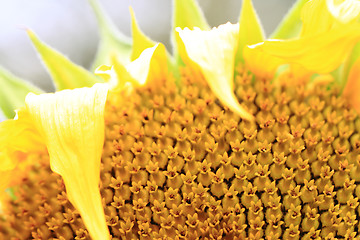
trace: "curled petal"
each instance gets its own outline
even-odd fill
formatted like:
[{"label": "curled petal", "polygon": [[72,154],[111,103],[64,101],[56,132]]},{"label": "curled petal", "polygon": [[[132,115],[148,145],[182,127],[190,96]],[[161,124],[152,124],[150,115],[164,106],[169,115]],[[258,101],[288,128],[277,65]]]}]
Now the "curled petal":
[{"label": "curled petal", "polygon": [[111,66],[107,65],[102,65],[97,68],[96,67],[94,74],[102,78],[105,82],[110,83],[111,81],[114,77],[115,72]]},{"label": "curled petal", "polygon": [[326,0],[327,6],[330,13],[339,21],[344,24],[351,22],[355,20],[359,17],[360,13],[360,1],[358,0]]},{"label": "curled petal", "polygon": [[356,22],[360,14],[360,1],[356,0],[313,0],[308,2],[303,6],[301,17],[303,25],[301,36],[310,36],[326,32],[333,28],[340,27],[347,24]]},{"label": "curled petal", "polygon": [[2,149],[0,152],[0,175],[1,173],[0,182],[0,203],[3,198],[6,189],[15,185],[21,184],[22,176],[27,175],[30,169],[35,163],[33,158],[30,158],[25,154],[18,151],[13,151],[6,149]]},{"label": "curled petal", "polygon": [[155,46],[151,48],[145,49],[137,59],[127,65],[126,64],[126,68],[140,86],[143,86],[151,81],[155,81],[158,79],[164,79],[167,74],[167,63],[166,50],[163,44],[160,43],[155,45]]},{"label": "curled petal", "polygon": [[[261,48],[262,47],[258,47],[264,43],[260,43],[258,44],[252,45],[245,47],[243,51],[243,55],[245,60],[246,66],[250,71],[260,78],[271,79],[273,78],[276,71],[279,66],[285,62],[282,59],[266,53],[266,52],[260,50]],[[265,63],[267,64],[262,64]]]},{"label": "curled petal", "polygon": [[126,69],[124,65],[122,65],[116,58],[112,58],[113,66],[103,65],[99,66],[95,71],[95,74],[99,76],[105,80],[109,85],[109,89],[110,88],[112,92],[120,93],[121,92],[127,92],[127,94],[130,94],[132,89],[135,84],[136,86],[136,81],[130,74]]},{"label": "curled petal", "polygon": [[183,52],[179,52],[184,61],[189,61],[188,64],[200,69],[210,87],[214,93],[225,105],[245,119],[250,120],[254,117],[249,113],[239,104],[233,91],[234,89],[234,75],[235,56],[237,48],[239,28],[239,26],[228,23],[208,31],[203,31],[198,28],[191,30],[187,28],[183,29],[177,28],[176,30],[184,45]]},{"label": "curled petal", "polygon": [[360,58],[358,58],[354,64],[353,64],[348,76],[348,79],[343,92],[343,96],[348,99],[349,103],[356,109],[359,114],[360,112],[360,96],[359,92],[360,86]]},{"label": "curled petal", "polygon": [[78,89],[61,91],[54,94],[44,94],[38,95],[30,94],[25,98],[26,106],[32,119],[45,142],[50,156],[50,164],[53,171],[61,175],[64,180],[68,197],[71,202],[78,210],[90,234],[93,239],[109,239],[109,232],[106,223],[99,190],[100,168],[101,157],[104,140],[104,110],[108,89],[107,84],[96,84],[91,88],[82,88]]},{"label": "curled petal", "polygon": [[340,28],[335,28],[327,32],[320,34],[315,37],[303,37],[299,39],[291,40],[268,40],[262,43],[252,47],[256,50],[262,52],[265,56],[270,55],[282,60],[286,63],[297,64],[305,68],[309,72],[324,74],[328,73],[336,69],[339,65],[343,63],[352,48],[360,38],[360,25],[355,24],[354,24]]},{"label": "curled petal", "polygon": [[301,14],[301,19],[303,24],[301,34],[302,37],[306,36],[310,36],[329,31],[333,27],[335,23],[335,18],[331,15],[326,6],[326,0],[313,0],[307,2],[302,9]]},{"label": "curled petal", "polygon": [[[342,0],[334,2],[333,0],[313,0],[305,3],[301,13],[301,18],[303,25],[299,38],[288,40],[268,40],[263,43],[251,46],[244,50],[246,55],[246,63],[250,69],[260,76],[271,76],[280,64],[290,64],[291,74],[302,81],[314,73],[325,74],[333,71],[341,65],[345,60],[353,47],[360,39],[360,25],[355,22],[350,22],[350,18],[354,19],[356,14],[356,5],[360,2],[356,0],[357,3],[350,1]],[[266,67],[261,66],[254,61],[254,59],[262,59],[267,62]],[[338,10],[338,15],[328,10],[331,7]],[[342,22],[341,18],[349,18]],[[355,8],[349,9],[350,5]]]},{"label": "curled petal", "polygon": [[15,118],[10,120],[6,120],[0,123],[0,146],[7,149],[8,151],[12,151],[31,152],[29,151],[38,152],[44,150],[44,143],[39,133],[36,129],[33,123],[29,114],[26,109],[21,109],[17,111]]},{"label": "curled petal", "polygon": [[[18,174],[14,173],[20,169],[26,169],[29,163],[21,158],[20,152],[44,152],[45,148],[43,140],[33,124],[29,115],[25,109],[17,110],[17,114],[14,119],[4,121],[0,123],[0,175],[1,173],[0,182],[0,198],[5,189],[18,178]],[[11,177],[16,176],[15,179]]]},{"label": "curled petal", "polygon": [[114,58],[112,67],[104,65],[100,66],[95,72],[96,74],[100,76],[105,80],[109,82],[112,87],[112,91],[117,91],[119,92],[123,90],[128,89],[129,85],[132,87],[140,87],[151,82],[164,79],[167,75],[167,59],[165,47],[163,44],[159,43],[153,47],[145,49],[138,58],[125,66],[119,62]]}]

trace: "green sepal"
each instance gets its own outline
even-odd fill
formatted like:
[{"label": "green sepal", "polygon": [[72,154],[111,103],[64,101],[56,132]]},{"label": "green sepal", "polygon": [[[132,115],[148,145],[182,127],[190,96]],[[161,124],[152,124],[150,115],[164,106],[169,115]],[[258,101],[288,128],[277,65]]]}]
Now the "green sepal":
[{"label": "green sepal", "polygon": [[203,30],[209,30],[210,28],[209,24],[207,22],[201,9],[195,0],[174,0],[173,23],[173,30],[177,27],[183,28],[187,27],[191,29],[195,27],[197,27]]},{"label": "green sepal", "polygon": [[42,90],[34,86],[28,82],[19,78],[15,76],[11,73],[0,66],[0,107],[5,117],[9,118],[13,118],[15,115],[15,110],[23,106],[24,106],[25,98],[28,93],[31,92],[38,94],[42,93]]},{"label": "green sepal", "polygon": [[301,16],[301,12],[302,8],[307,1],[308,3],[308,0],[297,0],[297,1],[288,12],[275,30],[272,34],[270,38],[277,39],[289,39],[298,36],[301,30],[302,25]]},{"label": "green sepal", "polygon": [[350,55],[349,56],[346,60],[341,69],[339,84],[342,87],[340,88],[344,88],[347,82],[350,71],[353,65],[356,61],[356,60],[360,58],[360,43],[357,43],[354,47]]},{"label": "green sepal", "polygon": [[143,33],[139,27],[135,17],[134,11],[133,11],[132,7],[129,8],[131,16],[132,32],[132,45],[133,45],[132,49],[131,60],[132,61],[138,58],[143,51],[147,48],[153,47],[157,44],[153,41]]},{"label": "green sepal", "polygon": [[194,29],[194,27],[198,27],[202,30],[210,30],[210,26],[207,22],[205,17],[198,3],[194,0],[173,0],[173,12],[172,27],[172,31],[171,38],[172,46],[174,46],[173,51],[174,60],[171,64],[173,73],[176,80],[177,85],[179,85],[179,76],[180,78],[179,67],[185,65],[178,53],[179,41],[176,37],[175,30],[178,27],[183,28],[187,27],[190,29]]},{"label": "green sepal", "polygon": [[243,0],[240,16],[239,23],[239,36],[238,49],[236,55],[236,63],[243,60],[243,50],[246,45],[250,45],[258,43],[264,41],[264,32],[260,21],[258,17],[254,8],[251,0]]},{"label": "green sepal", "polygon": [[[140,28],[136,20],[135,14],[132,8],[132,7],[129,8],[130,12],[132,21],[132,48],[131,61],[133,61],[137,59],[145,49],[150,48],[156,45],[157,43],[152,40],[143,33]],[[168,51],[166,51],[167,57],[167,63],[168,71],[174,73],[175,66],[173,57],[171,55]]]},{"label": "green sepal", "polygon": [[54,82],[57,91],[58,90],[71,89],[85,87],[89,87],[93,86],[96,82],[102,82],[100,78],[98,78],[82,67],[73,63],[67,58],[61,54],[44,43],[31,31],[27,30],[29,36],[38,53],[46,66]]},{"label": "green sepal", "polygon": [[202,30],[210,30],[210,27],[206,20],[206,19],[200,7],[195,0],[174,0],[173,5],[173,10],[172,29],[171,40],[173,44],[174,48],[174,53],[175,59],[177,59],[176,54],[178,46],[178,41],[176,38],[175,30],[178,26],[182,29],[186,27],[190,29],[194,29],[194,27],[198,27]]},{"label": "green sepal", "polygon": [[91,68],[93,71],[102,64],[111,65],[111,58],[114,56],[123,64],[129,63],[132,51],[132,44],[131,39],[123,34],[117,29],[115,25],[111,20],[105,13],[103,9],[97,0],[88,0],[93,9],[95,13],[98,23],[100,31],[100,43],[97,51],[96,56]]}]

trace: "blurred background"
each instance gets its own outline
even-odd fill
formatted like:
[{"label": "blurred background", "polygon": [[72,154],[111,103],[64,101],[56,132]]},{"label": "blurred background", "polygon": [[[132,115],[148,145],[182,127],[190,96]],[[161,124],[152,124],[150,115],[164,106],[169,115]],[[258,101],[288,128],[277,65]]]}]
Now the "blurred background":
[{"label": "blurred background", "polygon": [[[31,28],[42,40],[68,57],[74,62],[88,68],[90,67],[96,51],[99,39],[96,19],[86,0],[14,0],[8,1],[2,0],[0,11],[0,64],[16,75],[33,83],[46,91],[54,91],[50,77],[41,63],[23,28]],[[126,35],[131,36],[131,24],[128,6],[133,6],[140,28],[155,41],[163,42],[170,50],[169,35],[171,24],[172,0],[99,0],[108,14],[121,31]],[[241,0],[198,0],[210,25],[215,26],[229,21],[236,24],[240,12]],[[266,34],[270,35],[295,0],[252,0],[263,24]]]}]

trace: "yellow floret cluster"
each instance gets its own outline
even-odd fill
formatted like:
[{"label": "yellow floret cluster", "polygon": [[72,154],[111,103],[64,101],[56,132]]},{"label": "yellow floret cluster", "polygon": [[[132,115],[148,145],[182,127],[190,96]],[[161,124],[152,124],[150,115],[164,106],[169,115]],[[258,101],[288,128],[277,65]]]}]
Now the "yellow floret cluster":
[{"label": "yellow floret cluster", "polygon": [[[221,104],[208,87],[199,80],[200,76],[185,67],[182,72],[182,88],[178,89],[172,81],[164,81],[162,86],[150,85],[121,100],[127,104],[119,104],[118,96],[109,95],[105,113],[106,135],[102,159],[100,188],[108,226],[113,239],[319,239],[354,238],[358,236],[360,213],[359,201],[360,191],[360,119],[341,97],[335,87],[329,90],[319,84],[311,87],[276,85],[265,79],[252,81],[252,75],[240,67],[237,72],[235,93],[239,100],[255,117],[255,122],[245,121]],[[39,163],[22,180],[23,184],[15,188],[16,200],[10,199],[4,209],[4,217],[0,223],[0,239],[90,239],[80,216],[68,200],[61,177],[50,171],[47,156],[28,155]]]}]

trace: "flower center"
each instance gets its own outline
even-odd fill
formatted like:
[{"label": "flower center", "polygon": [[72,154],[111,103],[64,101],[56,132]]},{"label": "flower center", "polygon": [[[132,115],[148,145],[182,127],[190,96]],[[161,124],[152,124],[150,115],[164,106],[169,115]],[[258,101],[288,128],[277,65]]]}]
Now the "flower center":
[{"label": "flower center", "polygon": [[[221,237],[225,238],[248,237],[257,235],[302,236],[312,231],[321,230],[320,236],[324,238],[330,233],[344,237],[349,229],[358,232],[359,213],[351,206],[356,206],[360,192],[356,185],[360,180],[359,151],[360,133],[360,120],[351,108],[344,104],[338,104],[336,91],[330,91],[320,86],[308,91],[301,86],[294,88],[273,85],[264,79],[253,84],[249,73],[237,73],[235,96],[255,116],[256,122],[244,121],[219,102],[207,87],[196,81],[188,68],[183,71],[183,86],[180,90],[166,81],[163,86],[151,86],[137,91],[127,99],[122,99],[126,104],[116,102],[118,98],[110,98],[106,107],[106,137],[102,159],[100,188],[108,226],[113,237],[118,238],[162,237],[173,238]],[[45,156],[39,156],[40,162],[35,164],[20,186],[14,188],[17,199],[6,202],[4,217],[0,222],[0,238],[37,239],[63,238],[68,239],[90,239],[78,213],[68,201],[61,178],[50,170]],[[335,217],[344,223],[339,231],[332,225]],[[346,134],[341,133],[346,126]]]}]

